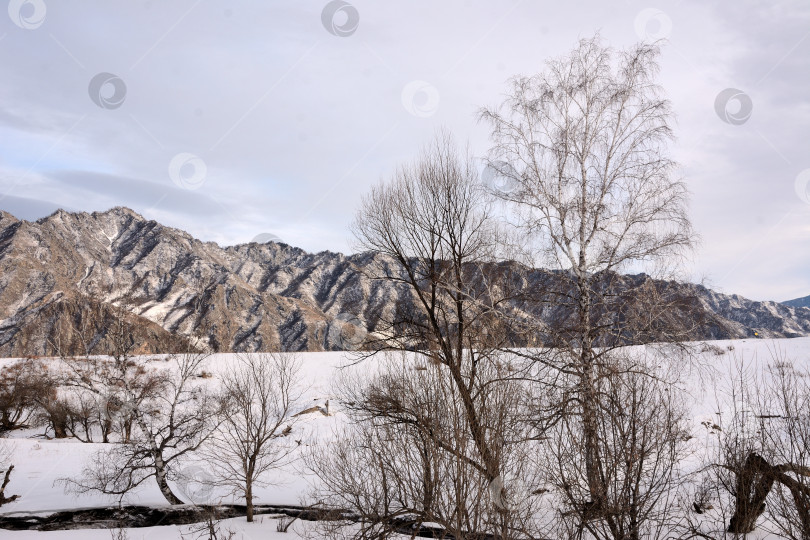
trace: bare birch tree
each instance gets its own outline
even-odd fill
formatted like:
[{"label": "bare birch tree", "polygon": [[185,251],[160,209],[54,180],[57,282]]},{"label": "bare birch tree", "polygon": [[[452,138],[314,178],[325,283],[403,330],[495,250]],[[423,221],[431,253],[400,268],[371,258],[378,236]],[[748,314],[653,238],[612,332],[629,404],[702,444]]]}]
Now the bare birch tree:
[{"label": "bare birch tree", "polygon": [[546,70],[535,76],[514,78],[508,97],[500,108],[484,109],[480,116],[492,127],[492,159],[502,174],[510,175],[512,189],[497,193],[514,212],[516,225],[526,233],[527,245],[539,255],[540,262],[561,270],[558,281],[540,301],[569,309],[572,316],[538,325],[538,330],[559,353],[552,364],[545,358],[536,359],[548,368],[572,375],[572,385],[556,414],[579,419],[583,440],[581,449],[587,489],[575,506],[583,518],[609,515],[608,486],[611,481],[605,469],[600,421],[616,411],[600,409],[599,380],[611,373],[611,351],[627,343],[687,338],[689,326],[679,333],[662,323],[682,301],[646,278],[629,279],[620,272],[645,269],[645,265],[675,259],[691,247],[693,233],[686,213],[687,191],[683,182],[674,177],[676,164],[668,157],[667,146],[671,139],[671,108],[656,82],[658,47],[644,43],[620,53],[603,46],[598,37],[582,40],[568,56],[548,61]]},{"label": "bare birch tree", "polygon": [[81,478],[63,480],[69,488],[81,493],[95,491],[122,497],[149,479],[154,479],[169,504],[183,504],[182,500],[172,490],[169,481],[179,476],[179,465],[201,446],[216,426],[217,400],[203,384],[195,384],[197,375],[207,356],[203,354],[172,355],[169,359],[170,365],[150,373],[148,386],[126,387],[130,379],[123,379],[121,391],[127,396],[128,411],[133,420],[133,432],[129,441],[98,453],[84,470]]}]

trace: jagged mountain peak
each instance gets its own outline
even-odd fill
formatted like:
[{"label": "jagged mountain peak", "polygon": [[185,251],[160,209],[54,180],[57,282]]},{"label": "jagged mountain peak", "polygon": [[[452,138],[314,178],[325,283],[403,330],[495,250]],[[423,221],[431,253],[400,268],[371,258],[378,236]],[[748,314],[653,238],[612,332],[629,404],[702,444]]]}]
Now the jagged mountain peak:
[{"label": "jagged mountain peak", "polygon": [[20,220],[10,213],[3,210],[0,210],[0,222],[9,221],[7,222],[12,223],[19,222]]},{"label": "jagged mountain peak", "polygon": [[102,212],[92,212],[92,217],[101,216],[130,217],[135,219],[139,221],[148,221],[142,215],[131,209],[127,207],[121,206],[117,206]]},{"label": "jagged mountain peak", "polygon": [[134,218],[140,221],[145,221],[145,218],[136,212],[129,208],[121,206],[117,206],[105,211],[81,212],[73,212],[60,208],[49,215],[36,220],[36,223],[45,223],[62,220],[86,220],[91,219],[96,220],[111,217],[119,218],[124,217]]}]

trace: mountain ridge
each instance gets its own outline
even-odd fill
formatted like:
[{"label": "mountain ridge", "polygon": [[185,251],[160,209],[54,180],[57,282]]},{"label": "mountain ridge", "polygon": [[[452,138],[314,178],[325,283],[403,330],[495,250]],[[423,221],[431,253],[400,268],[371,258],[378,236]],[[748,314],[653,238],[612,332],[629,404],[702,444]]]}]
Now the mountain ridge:
[{"label": "mountain ridge", "polygon": [[[345,254],[328,251],[313,253],[280,242],[248,243],[222,247],[214,242],[204,242],[179,229],[165,226],[125,207],[115,207],[104,212],[56,212],[30,223],[0,210],[0,355],[11,356],[55,354],[52,343],[59,330],[82,322],[97,343],[105,343],[110,310],[123,308],[142,323],[142,349],[160,349],[162,343],[172,343],[174,348],[201,340],[216,351],[296,350],[331,350],[354,347],[357,337],[376,330],[379,319],[412,301],[408,289],[368,278],[369,271],[396,267],[396,262],[376,253]],[[810,335],[810,308],[749,300],[737,295],[723,295],[699,285],[680,283],[684,295],[697,297],[708,318],[696,339],[743,337],[791,337]],[[527,272],[527,280],[553,279],[552,271],[532,270]],[[109,315],[83,318],[76,314],[95,310]],[[77,303],[60,308],[54,306],[65,302]],[[92,301],[100,304],[89,310]]]},{"label": "mountain ridge", "polygon": [[779,303],[792,307],[801,307],[810,308],[810,295],[803,297],[781,302]]}]

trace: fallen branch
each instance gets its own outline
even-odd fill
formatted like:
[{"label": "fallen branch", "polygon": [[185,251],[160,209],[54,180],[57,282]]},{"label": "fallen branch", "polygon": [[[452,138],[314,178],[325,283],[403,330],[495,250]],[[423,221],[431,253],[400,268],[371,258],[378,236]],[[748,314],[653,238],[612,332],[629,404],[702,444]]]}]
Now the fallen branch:
[{"label": "fallen branch", "polygon": [[6,470],[2,486],[0,486],[0,507],[6,504],[14,501],[18,499],[20,495],[13,495],[9,497],[5,497],[5,490],[10,480],[10,475],[15,465],[10,465],[8,469]]}]

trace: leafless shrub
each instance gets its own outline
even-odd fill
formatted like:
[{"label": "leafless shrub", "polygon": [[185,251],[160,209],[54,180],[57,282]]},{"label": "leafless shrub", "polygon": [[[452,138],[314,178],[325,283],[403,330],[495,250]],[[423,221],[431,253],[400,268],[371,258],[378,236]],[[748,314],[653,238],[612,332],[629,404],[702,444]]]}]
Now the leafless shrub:
[{"label": "leafless shrub", "polygon": [[46,430],[51,432],[54,438],[61,439],[68,437],[73,423],[73,412],[65,396],[60,393],[59,376],[51,372],[51,369],[43,361],[32,365],[32,370],[29,376],[34,382],[37,391],[33,398],[33,402],[37,407],[37,415],[41,424],[45,424]]},{"label": "leafless shrub", "polygon": [[778,350],[771,350],[771,361],[766,370],[758,370],[755,362],[738,358],[727,389],[718,399],[723,418],[717,430],[717,456],[713,470],[721,493],[720,502],[724,507],[728,532],[743,535],[751,533],[759,524],[783,538],[802,539],[810,536],[810,444],[810,386],[807,373]]},{"label": "leafless shrub", "polygon": [[295,522],[297,518],[289,516],[283,516],[278,519],[277,526],[276,528],[277,532],[281,532],[286,533],[293,522]]},{"label": "leafless shrub", "polygon": [[26,426],[30,422],[38,426],[45,426],[46,434],[60,439],[73,436],[86,442],[92,441],[92,419],[95,408],[91,398],[83,393],[67,393],[62,391],[62,376],[42,359],[27,359],[12,365],[4,371],[0,386],[0,423],[0,432]]},{"label": "leafless shrub", "polygon": [[477,377],[486,382],[474,392],[479,417],[487,427],[487,439],[504,475],[489,482],[469,428],[463,402],[447,367],[442,365],[428,365],[425,370],[413,371],[411,357],[393,353],[386,357],[379,372],[369,380],[357,376],[343,381],[344,406],[351,421],[334,441],[320,447],[307,458],[307,464],[319,477],[319,486],[312,495],[315,500],[323,501],[326,507],[345,513],[343,524],[357,527],[342,530],[333,523],[324,525],[329,536],[379,537],[398,532],[418,531],[429,524],[454,537],[468,537],[489,533],[508,538],[520,537],[533,529],[532,517],[536,508],[536,477],[529,464],[532,444],[524,423],[517,421],[520,400],[524,392],[517,383],[499,380],[495,365],[479,364]]},{"label": "leafless shrub", "polygon": [[217,507],[213,506],[207,506],[205,514],[205,520],[201,522],[190,525],[186,531],[181,533],[182,540],[232,540],[236,535],[236,531],[229,528],[223,530],[222,523],[222,518]]},{"label": "leafless shrub", "polygon": [[725,349],[715,344],[704,343],[701,344],[700,352],[703,353],[710,352],[716,356],[721,356],[725,354],[728,349]]}]

